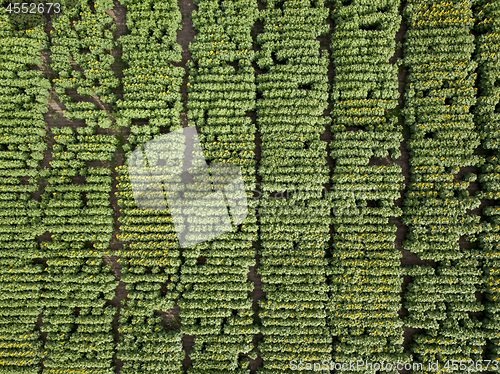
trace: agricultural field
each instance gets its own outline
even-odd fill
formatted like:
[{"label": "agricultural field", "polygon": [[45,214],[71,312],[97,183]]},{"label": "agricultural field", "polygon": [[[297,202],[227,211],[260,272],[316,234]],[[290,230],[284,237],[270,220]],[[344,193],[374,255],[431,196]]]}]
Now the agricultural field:
[{"label": "agricultural field", "polygon": [[274,374],[301,371],[341,373],[495,373],[500,368],[500,0],[61,0],[57,2],[12,3],[0,0],[0,374]]}]

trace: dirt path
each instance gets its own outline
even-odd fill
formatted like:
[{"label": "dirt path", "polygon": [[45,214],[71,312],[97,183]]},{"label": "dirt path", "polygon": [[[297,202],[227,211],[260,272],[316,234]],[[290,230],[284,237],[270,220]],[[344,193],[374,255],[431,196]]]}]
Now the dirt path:
[{"label": "dirt path", "polygon": [[[191,53],[189,50],[189,43],[193,41],[196,31],[194,30],[192,20],[190,16],[191,12],[197,9],[197,7],[192,0],[180,0],[178,2],[182,16],[182,29],[177,32],[177,43],[181,45],[182,49],[182,61],[175,65],[184,67],[185,68],[187,61],[191,59]],[[181,87],[181,91],[184,105],[184,110],[181,114],[181,123],[183,127],[189,126],[186,113],[187,111],[187,85],[189,72],[186,71],[183,84]]]},{"label": "dirt path", "polygon": [[[423,261],[415,254],[403,248],[403,243],[407,237],[408,227],[402,223],[401,217],[393,217],[390,222],[397,226],[395,246],[402,253],[401,264],[402,267],[414,265],[425,265],[436,266],[432,261]],[[402,173],[405,178],[403,182],[405,187],[401,192],[400,198],[396,200],[395,205],[401,208],[407,191],[407,186],[410,182],[409,161],[409,153],[405,146],[410,137],[410,130],[406,125],[402,114],[400,117],[400,124],[403,125],[403,133],[404,139],[400,146],[401,156],[394,162],[401,167]],[[403,59],[403,50],[402,45],[407,28],[404,18],[403,17],[400,28],[397,33],[395,39],[397,45],[395,53],[390,62],[395,64],[397,59]],[[399,109],[404,108],[405,103],[404,96],[406,80],[408,72],[405,66],[401,66],[398,73]],[[405,327],[403,333],[403,346],[408,352],[408,344],[412,341],[414,334],[421,330]],[[404,294],[408,285],[412,281],[412,277],[404,275],[400,294],[401,298],[401,306],[403,303]],[[408,311],[402,306],[399,312],[399,317],[402,318],[408,315]],[[400,15],[404,6],[404,2],[402,2],[400,8]]]}]

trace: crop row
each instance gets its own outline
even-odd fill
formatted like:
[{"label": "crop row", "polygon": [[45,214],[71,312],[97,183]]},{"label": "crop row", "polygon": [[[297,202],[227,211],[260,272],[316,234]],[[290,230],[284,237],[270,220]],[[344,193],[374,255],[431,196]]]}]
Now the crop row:
[{"label": "crop row", "polygon": [[265,297],[259,300],[260,329],[263,335],[259,348],[263,362],[259,373],[276,374],[291,369],[290,360],[307,362],[331,358],[331,338],[326,321],[325,303],[328,299],[326,279],[327,262],[325,258],[329,238],[328,207],[321,199],[324,184],[328,182],[328,167],[326,161],[326,142],[320,139],[330,119],[322,115],[327,106],[327,83],[328,53],[320,48],[318,37],[326,34],[330,27],[326,22],[329,12],[322,1],[286,0],[266,2],[266,8],[259,12],[264,30],[256,37],[261,50],[257,53],[257,65],[263,70],[257,77],[257,89],[260,95],[256,103],[257,122],[261,140],[261,159],[258,172],[261,176],[260,227],[260,264],[256,270],[260,275]]},{"label": "crop row", "polygon": [[[253,0],[196,0],[197,10],[192,13],[193,26],[197,34],[189,46],[193,59],[187,63],[188,73],[188,119],[199,128],[203,154],[207,163],[215,162],[219,165],[232,164],[240,168],[249,205],[247,217],[240,226],[210,241],[193,246],[183,252],[185,259],[181,272],[182,297],[178,304],[181,308],[180,315],[183,322],[182,332],[195,335],[193,348],[190,353],[192,364],[188,370],[189,374],[230,373],[240,374],[249,373],[248,356],[257,358],[252,339],[259,329],[254,323],[252,304],[249,292],[253,291],[253,285],[248,279],[249,266],[254,266],[256,252],[253,245],[257,232],[255,210],[250,199],[255,188],[255,126],[245,112],[254,110],[256,93],[251,31],[257,14],[257,3]],[[214,225],[218,217],[216,211],[210,220]]]},{"label": "crop row", "polygon": [[58,75],[52,81],[59,100],[65,107],[63,114],[65,121],[80,120],[74,125],[53,126],[49,131],[51,148],[50,167],[42,171],[47,184],[40,198],[40,204],[43,211],[42,221],[47,231],[51,233],[50,240],[41,241],[39,256],[47,261],[44,273],[47,277],[42,285],[41,296],[44,303],[41,331],[46,333],[44,360],[44,371],[51,373],[67,372],[76,373],[84,369],[86,373],[113,373],[114,342],[112,324],[116,308],[107,304],[107,300],[113,299],[118,282],[111,272],[111,266],[105,264],[101,254],[109,247],[114,220],[110,202],[110,194],[112,183],[111,170],[105,163],[111,161],[117,145],[116,136],[98,133],[98,128],[109,128],[112,122],[105,110],[97,105],[91,97],[96,97],[103,103],[113,103],[116,99],[111,90],[120,84],[110,67],[114,60],[111,55],[113,35],[109,28],[113,19],[104,11],[113,5],[106,1],[99,6],[92,7],[87,3],[64,7],[63,12],[52,20],[52,29],[49,33],[52,61],[50,68]]},{"label": "crop row", "polygon": [[486,340],[485,358],[493,360],[500,360],[499,340],[500,334],[500,318],[499,303],[500,289],[498,285],[500,281],[500,224],[498,217],[500,210],[498,203],[500,196],[500,190],[499,186],[500,178],[499,145],[498,136],[500,128],[500,114],[498,109],[500,101],[499,73],[500,39],[500,26],[498,22],[500,2],[479,1],[476,6],[475,13],[476,25],[475,30],[477,34],[474,60],[478,63],[478,97],[474,112],[474,118],[481,136],[481,145],[484,150],[490,153],[482,167],[478,179],[481,184],[481,189],[476,196],[487,201],[489,206],[485,207],[481,213],[490,229],[478,235],[478,242],[483,262],[482,273],[483,277],[484,307],[485,317],[482,324],[483,335]]},{"label": "crop row", "polygon": [[160,127],[166,127],[172,130],[180,128],[180,113],[182,109],[182,102],[180,90],[185,72],[184,68],[173,65],[181,60],[182,47],[176,42],[177,32],[180,28],[181,15],[177,3],[172,1],[162,2],[151,1],[140,2],[125,0],[120,3],[127,8],[126,18],[129,32],[120,36],[117,44],[123,49],[121,58],[126,66],[122,71],[123,75],[122,81],[123,95],[122,99],[117,100],[117,125],[130,128],[131,133],[128,137],[128,144],[124,144],[124,150],[128,156],[133,149],[160,134]]},{"label": "crop row", "polygon": [[461,168],[480,165],[483,158],[473,153],[480,143],[471,108],[476,102],[476,63],[471,59],[475,41],[471,33],[474,24],[471,3],[417,0],[407,2],[403,12],[409,26],[405,37],[404,58],[409,73],[405,93],[405,119],[412,132],[407,145],[410,155],[410,168],[411,176],[404,202],[403,221],[409,228],[404,247],[416,254],[422,259],[436,261],[436,267],[422,266],[411,269],[412,280],[405,294],[404,306],[409,313],[405,325],[425,330],[414,337],[411,347],[418,362],[457,360],[480,360],[484,341],[480,330],[481,322],[470,313],[482,311],[483,306],[477,302],[475,294],[481,282],[480,253],[471,244],[468,250],[459,239],[474,243],[479,232],[486,229],[479,221],[480,217],[466,212],[479,206],[479,199],[469,194],[468,188],[475,175],[460,173]]},{"label": "crop row", "polygon": [[46,106],[49,82],[41,72],[29,69],[29,65],[41,63],[40,51],[48,47],[47,37],[41,26],[28,30],[17,31],[12,28],[7,15],[1,15],[0,20],[0,38],[2,42],[2,52],[0,56],[1,103],[0,118],[1,127],[0,146],[0,177],[2,188],[0,195],[0,214],[2,218],[0,238],[1,253],[0,260],[0,310],[0,335],[2,349],[0,353],[0,373],[39,373],[39,360],[43,353],[43,345],[35,325],[43,308],[40,290],[43,284],[39,281],[43,276],[43,265],[33,263],[33,259],[38,251],[36,236],[43,233],[39,203],[30,194],[39,190],[38,181],[40,177],[37,168],[43,158],[43,152],[47,147],[45,140],[46,131],[43,115],[47,110]]},{"label": "crop row", "polygon": [[[177,286],[181,262],[179,242],[176,238],[172,217],[169,211],[141,209],[136,204],[130,183],[129,164],[117,166],[117,197],[120,210],[120,232],[117,237],[124,247],[108,253],[118,257],[122,275],[121,280],[126,283],[127,293],[122,301],[119,319],[120,340],[117,346],[117,357],[122,361],[121,374],[134,374],[153,371],[176,374],[182,373],[182,361],[183,357],[181,335],[178,328],[165,330],[161,313],[175,306],[175,301],[180,295]],[[160,134],[160,126],[165,126],[173,131],[180,127],[179,113],[182,107],[180,88],[185,70],[173,64],[181,60],[181,47],[175,40],[180,23],[181,15],[176,1],[144,1],[128,0],[120,2],[127,8],[126,19],[129,32],[120,36],[118,42],[122,50],[122,60],[125,64],[123,71],[123,97],[117,101],[117,125],[130,128],[130,134],[123,148],[128,159],[134,149]]]},{"label": "crop row", "polygon": [[407,362],[409,358],[403,352],[403,324],[398,314],[401,304],[399,295],[402,281],[401,252],[395,247],[396,227],[389,218],[400,216],[402,211],[393,203],[399,198],[404,179],[401,168],[390,160],[399,157],[402,138],[402,127],[394,110],[398,103],[397,65],[388,63],[396,48],[394,38],[401,21],[398,9],[400,1],[354,1],[347,5],[340,1],[334,3],[333,19],[336,26],[331,40],[332,62],[336,69],[332,90],[332,128],[331,156],[335,163],[331,179],[332,190],[329,194],[331,205],[339,208],[332,220],[334,229],[328,313],[334,340],[332,358],[336,362],[348,362],[355,358],[368,362]]}]

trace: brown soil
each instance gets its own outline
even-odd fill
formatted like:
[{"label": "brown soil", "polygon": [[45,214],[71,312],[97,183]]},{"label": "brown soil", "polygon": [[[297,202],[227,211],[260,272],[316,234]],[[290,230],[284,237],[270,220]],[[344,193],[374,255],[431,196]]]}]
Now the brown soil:
[{"label": "brown soil", "polygon": [[[260,255],[257,255],[256,260],[256,265],[250,267],[250,271],[248,275],[248,280],[254,283],[254,289],[251,294],[253,299],[252,308],[254,312],[255,319],[260,322],[260,318],[258,316],[259,310],[259,306],[258,304],[259,300],[265,298],[265,293],[262,289],[262,282],[259,274],[255,273],[260,263]],[[260,355],[260,351],[258,351],[258,356],[255,360],[249,359],[249,367],[252,373],[255,373],[258,368],[262,365],[262,360]],[[262,333],[255,335],[253,341],[254,347],[258,348],[258,343],[262,337]],[[260,250],[257,244],[254,243],[254,248]]]},{"label": "brown soil", "polygon": [[[408,227],[401,222],[401,217],[394,217],[390,219],[391,224],[395,224],[397,228],[395,246],[401,253],[401,266],[420,265],[425,265],[436,266],[432,261],[423,261],[415,254],[403,248],[403,243],[406,238]],[[403,125],[403,131],[404,139],[400,146],[401,156],[394,162],[401,167],[404,178],[403,183],[405,187],[401,192],[400,198],[395,201],[395,205],[401,208],[407,189],[406,187],[410,181],[409,164],[409,153],[405,147],[406,142],[410,139],[410,130],[404,122],[404,118],[401,116],[400,124]],[[406,67],[402,66],[398,72],[398,89],[400,96],[398,101],[400,109],[404,107],[404,95],[406,79],[408,72]],[[405,351],[409,352],[408,346],[417,330],[409,327],[405,327],[403,333],[403,346]],[[395,40],[396,44],[403,43],[403,39],[407,29],[407,26],[403,18],[400,28],[396,34]],[[405,291],[408,285],[413,279],[409,276],[404,276],[400,295],[402,305]],[[403,59],[403,49],[397,47],[396,51],[390,62],[395,65],[398,59]],[[408,311],[403,306],[398,313],[401,319],[408,315]],[[400,8],[400,14],[402,13],[403,3]]]},{"label": "brown soil", "polygon": [[194,345],[194,336],[190,335],[184,334],[182,340],[183,348],[185,352],[185,357],[182,362],[183,363],[183,367],[185,371],[186,372],[191,365],[192,361],[189,355],[190,351],[191,351]]}]

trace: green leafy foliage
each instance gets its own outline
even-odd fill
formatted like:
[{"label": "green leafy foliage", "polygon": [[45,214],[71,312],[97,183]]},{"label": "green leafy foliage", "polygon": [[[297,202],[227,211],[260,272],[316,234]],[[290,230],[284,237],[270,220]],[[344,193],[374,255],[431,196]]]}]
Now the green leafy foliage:
[{"label": "green leafy foliage", "polygon": [[0,144],[0,178],[1,182],[0,203],[0,215],[2,219],[0,225],[0,280],[1,298],[0,334],[3,348],[0,354],[0,373],[38,373],[43,354],[43,344],[35,325],[39,315],[43,309],[43,302],[41,296],[43,265],[32,263],[38,251],[36,237],[45,231],[41,219],[42,211],[38,202],[30,194],[39,190],[38,182],[40,175],[38,168],[43,157],[43,152],[47,147],[45,140],[46,131],[43,115],[46,111],[47,95],[50,84],[41,71],[29,68],[42,63],[40,55],[42,50],[47,48],[47,36],[43,29],[44,21],[26,28],[22,28],[22,21],[12,24],[6,12],[0,16],[0,39],[2,43],[2,52],[0,56],[0,125],[1,129]]},{"label": "green leafy foliage", "polygon": [[476,193],[478,197],[495,204],[484,208],[481,213],[485,219],[484,225],[486,229],[478,236],[478,244],[483,258],[482,289],[485,295],[485,317],[482,324],[483,336],[486,340],[486,358],[497,361],[500,357],[500,352],[498,348],[499,318],[499,290],[497,286],[499,282],[500,263],[499,259],[500,229],[498,217],[499,209],[497,201],[500,196],[500,190],[498,170],[500,170],[498,140],[497,134],[500,127],[500,90],[498,85],[499,43],[498,2],[492,2],[478,1],[475,10],[476,25],[475,30],[478,34],[474,59],[478,62],[478,97],[474,112],[474,119],[480,131],[481,146],[487,153],[486,161],[482,167],[477,179],[480,183],[482,189]]},{"label": "green leafy foliage", "polygon": [[[485,308],[476,301],[475,293],[479,290],[481,279],[476,242],[479,233],[487,229],[474,214],[467,211],[480,205],[478,197],[469,195],[470,175],[461,178],[457,175],[464,167],[481,165],[485,160],[474,151],[481,144],[471,108],[476,102],[476,62],[472,60],[474,37],[470,34],[474,20],[470,3],[422,1],[409,1],[403,12],[409,26],[404,46],[404,62],[409,71],[405,95],[405,119],[412,132],[407,147],[410,153],[410,181],[403,205],[403,221],[410,227],[403,246],[423,259],[436,261],[435,268],[423,267],[426,271],[414,276],[407,289],[404,305],[409,312],[405,325],[425,330],[416,336],[411,346],[418,362],[457,360],[481,360],[483,340],[480,321],[469,313],[481,312]],[[469,241],[467,248],[458,241],[462,239]]]},{"label": "green leafy foliage", "polygon": [[399,251],[394,247],[396,227],[390,222],[390,217],[402,215],[400,209],[393,204],[399,198],[404,179],[400,166],[393,161],[400,156],[400,145],[403,137],[398,119],[392,112],[398,103],[397,67],[388,62],[395,50],[394,38],[401,20],[398,9],[399,1],[357,1],[347,4],[334,2],[332,16],[336,26],[332,34],[332,62],[336,69],[332,90],[332,129],[331,156],[335,163],[331,180],[333,189],[328,194],[331,206],[335,208],[331,221],[335,231],[331,250],[333,258],[330,282],[329,300],[327,306],[329,322],[335,339],[332,359],[336,362],[349,362],[354,356],[367,362],[407,362],[410,358],[402,351],[403,324],[398,315],[400,300],[398,296],[402,283]]},{"label": "green leafy foliage", "polygon": [[[120,342],[117,347],[117,357],[122,361],[121,374],[134,374],[155,371],[172,374],[181,374],[184,356],[181,331],[177,328],[167,331],[158,312],[166,312],[175,306],[175,301],[180,295],[177,285],[179,281],[179,269],[181,265],[180,249],[170,211],[138,209],[133,197],[127,164],[116,168],[118,173],[116,194],[120,211],[118,240],[123,243],[123,248],[107,252],[111,255],[118,256],[122,274],[128,293],[123,301],[119,321]],[[182,109],[180,88],[186,70],[173,64],[181,60],[181,47],[176,41],[176,33],[180,28],[181,14],[175,1],[128,1],[120,1],[127,9],[126,16],[128,31],[119,37],[118,44],[122,48],[123,74],[123,99],[117,100],[116,125],[130,127],[130,134],[123,148],[128,156],[132,150],[160,134],[160,127],[168,128],[172,131],[181,126],[179,114]]]},{"label": "green leafy foliage", "polygon": [[166,127],[175,130],[180,128],[180,113],[183,109],[181,94],[180,90],[185,72],[183,68],[173,64],[181,61],[182,47],[176,42],[177,30],[182,29],[180,24],[182,17],[176,2],[169,1],[165,2],[152,1],[121,1],[127,8],[127,25],[129,32],[120,36],[117,43],[122,49],[122,60],[127,67],[123,70],[123,98],[117,101],[118,112],[117,121],[118,126],[131,127],[132,134],[128,137],[128,144],[124,145],[124,150],[129,153],[139,144],[149,141],[156,135],[160,135],[160,127]]},{"label": "green leafy foliage", "polygon": [[[182,266],[179,288],[182,292],[179,302],[183,333],[195,335],[194,347],[190,354],[192,365],[187,371],[192,374],[217,373],[229,372],[242,374],[249,373],[248,358],[256,355],[252,341],[259,328],[254,322],[252,303],[248,293],[254,289],[247,277],[249,266],[254,266],[256,252],[252,245],[257,235],[257,221],[251,198],[256,185],[255,136],[256,128],[247,112],[255,109],[256,90],[251,31],[258,14],[256,1],[252,0],[197,0],[197,9],[192,14],[193,26],[198,32],[189,46],[193,59],[186,64],[189,73],[187,87],[188,97],[187,106],[190,125],[197,125],[206,162],[232,163],[240,167],[245,184],[249,206],[247,218],[231,231],[205,243],[200,243],[182,253],[187,258]],[[205,257],[204,264],[197,263],[200,256]]]},{"label": "green leafy foliage", "polygon": [[328,298],[325,272],[329,265],[325,258],[329,237],[329,207],[321,198],[323,187],[328,181],[326,142],[320,138],[331,118],[322,116],[327,107],[328,71],[329,58],[325,50],[321,50],[317,38],[330,30],[327,22],[328,10],[321,1],[275,1],[266,3],[266,8],[258,12],[265,30],[256,37],[261,50],[256,53],[257,64],[263,71],[257,77],[257,89],[261,96],[256,102],[257,123],[261,139],[261,159],[258,172],[261,177],[259,215],[261,259],[257,271],[260,275],[265,296],[259,302],[259,314],[263,338],[259,345],[263,363],[259,373],[273,374],[288,371],[291,360],[312,361],[331,358],[331,338],[327,324],[326,302]]}]

